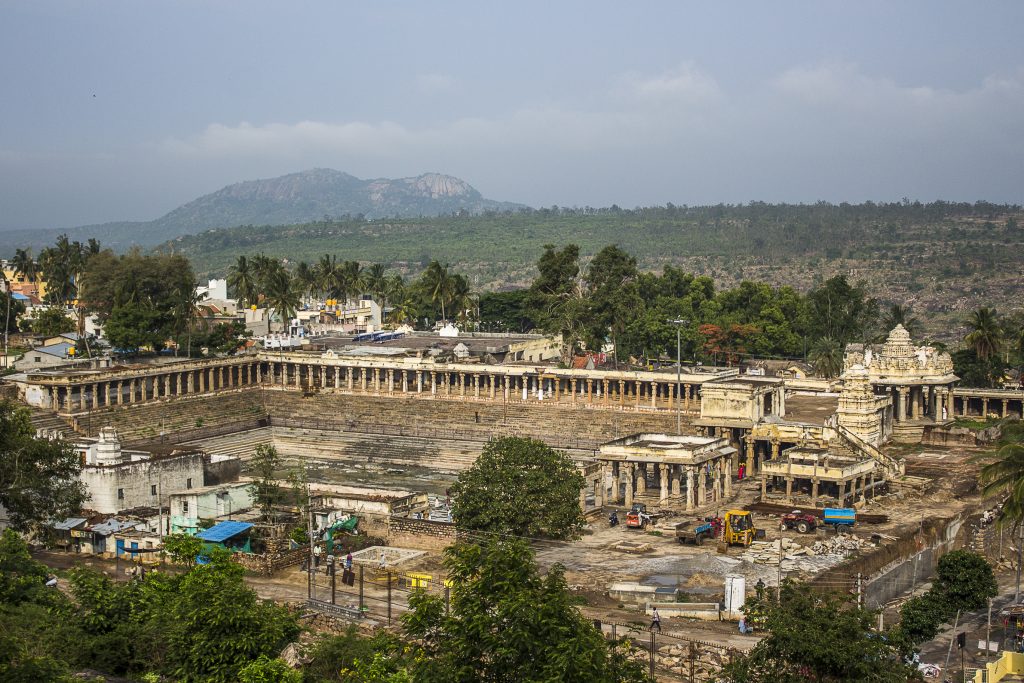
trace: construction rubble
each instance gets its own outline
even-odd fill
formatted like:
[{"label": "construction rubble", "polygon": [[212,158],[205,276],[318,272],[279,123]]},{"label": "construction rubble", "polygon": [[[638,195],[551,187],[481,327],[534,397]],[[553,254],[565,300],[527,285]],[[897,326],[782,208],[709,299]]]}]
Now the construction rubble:
[{"label": "construction rubble", "polygon": [[[788,572],[816,572],[832,567],[859,550],[869,547],[871,543],[851,535],[839,535],[828,539],[815,541],[811,546],[804,546],[788,538],[782,539],[782,570]],[[777,566],[779,562],[779,541],[754,541],[743,554],[739,556],[742,560],[756,564]]]}]

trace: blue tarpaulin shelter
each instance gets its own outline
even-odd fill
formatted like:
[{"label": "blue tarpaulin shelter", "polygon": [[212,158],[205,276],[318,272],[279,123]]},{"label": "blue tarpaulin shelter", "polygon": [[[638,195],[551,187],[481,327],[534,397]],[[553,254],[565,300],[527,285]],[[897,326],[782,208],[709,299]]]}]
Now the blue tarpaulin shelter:
[{"label": "blue tarpaulin shelter", "polygon": [[244,552],[251,552],[250,541],[248,533],[253,526],[252,522],[226,521],[217,524],[196,534],[196,537],[204,541],[208,544]]}]

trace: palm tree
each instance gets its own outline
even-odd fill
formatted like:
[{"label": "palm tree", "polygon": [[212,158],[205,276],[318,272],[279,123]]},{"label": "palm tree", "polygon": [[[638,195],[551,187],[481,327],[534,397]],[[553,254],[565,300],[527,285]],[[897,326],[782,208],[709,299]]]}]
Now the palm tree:
[{"label": "palm tree", "polygon": [[991,461],[981,467],[980,478],[983,483],[983,498],[1000,497],[1007,493],[1002,510],[1002,521],[1011,523],[1016,528],[1024,519],[1024,443],[1017,441],[1006,443],[1000,447]]},{"label": "palm tree", "polygon": [[228,285],[245,306],[255,304],[258,296],[258,287],[255,269],[252,262],[244,255],[239,255],[235,264],[231,266],[227,280]]},{"label": "palm tree", "polygon": [[468,278],[461,274],[453,274],[451,277],[451,284],[449,294],[450,307],[453,312],[455,310],[457,319],[464,323],[468,320],[470,311],[472,304],[472,294]]},{"label": "palm tree", "polygon": [[40,271],[39,266],[33,258],[31,254],[31,250],[21,249],[17,249],[14,257],[11,263],[14,269],[14,273],[15,277],[21,275],[25,277],[28,282],[32,283],[36,281]]},{"label": "palm tree", "polygon": [[40,262],[41,268],[47,279],[47,291],[46,298],[48,303],[66,305],[77,297],[77,279],[84,262],[82,245],[78,242],[71,243],[66,235],[61,235],[56,241],[55,246],[44,249],[40,255]]},{"label": "palm tree", "polygon": [[[187,339],[187,356],[191,358],[191,339],[194,323],[200,316],[199,304],[204,300],[201,295],[197,294],[194,287],[183,287],[175,288],[174,295],[174,307],[172,311],[172,325],[176,334],[186,333]],[[176,344],[175,351],[175,357],[179,351]]]},{"label": "palm tree", "polygon": [[269,307],[281,317],[286,328],[289,320],[294,316],[300,302],[300,296],[298,287],[287,271],[282,266],[268,273],[265,295]]},{"label": "palm tree", "polygon": [[392,326],[397,327],[412,319],[414,308],[414,304],[411,298],[404,298],[397,301],[388,314],[388,321]]},{"label": "palm tree", "polygon": [[387,285],[387,279],[384,265],[380,263],[373,263],[366,272],[365,281],[368,290],[379,303],[383,301],[385,289]]},{"label": "palm tree", "polygon": [[1002,332],[997,310],[986,307],[982,307],[973,312],[968,323],[972,330],[965,338],[965,342],[972,348],[979,359],[986,360],[999,354],[1002,344]]},{"label": "palm tree", "polygon": [[884,330],[882,334],[886,334],[898,325],[902,325],[910,335],[912,339],[918,338],[921,326],[920,320],[914,315],[911,307],[899,304],[893,304],[890,308],[883,321]]},{"label": "palm tree", "polygon": [[333,297],[333,293],[336,289],[337,282],[339,275],[336,256],[324,254],[320,259],[313,269],[319,291],[323,292],[328,296]]},{"label": "palm tree", "polygon": [[300,294],[304,300],[308,300],[308,298],[316,294],[319,288],[317,278],[313,268],[311,268],[306,262],[301,261],[296,268],[295,276],[294,278],[299,289]]},{"label": "palm tree", "polygon": [[436,260],[432,260],[428,266],[422,277],[427,292],[432,302],[440,304],[442,321],[446,320],[446,304],[450,300],[453,281],[448,265],[443,266]]},{"label": "palm tree", "polygon": [[817,340],[810,350],[809,359],[817,374],[830,379],[839,375],[843,367],[843,351],[839,343],[831,337],[824,337]]}]

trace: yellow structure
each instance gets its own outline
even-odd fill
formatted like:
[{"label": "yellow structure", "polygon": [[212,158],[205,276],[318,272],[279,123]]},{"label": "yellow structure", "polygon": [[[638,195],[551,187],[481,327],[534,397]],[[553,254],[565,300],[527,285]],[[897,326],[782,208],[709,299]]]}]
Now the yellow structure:
[{"label": "yellow structure", "polygon": [[1024,675],[1024,654],[1008,651],[1004,651],[999,659],[986,665],[985,668],[977,670],[973,679],[970,679],[975,683],[997,683],[1021,680],[1018,676]]},{"label": "yellow structure", "polygon": [[46,280],[40,275],[30,282],[24,274],[19,273],[15,277],[15,270],[9,263],[5,261],[2,268],[4,277],[10,284],[12,291],[27,295],[35,296],[41,301],[45,299],[47,286]]}]

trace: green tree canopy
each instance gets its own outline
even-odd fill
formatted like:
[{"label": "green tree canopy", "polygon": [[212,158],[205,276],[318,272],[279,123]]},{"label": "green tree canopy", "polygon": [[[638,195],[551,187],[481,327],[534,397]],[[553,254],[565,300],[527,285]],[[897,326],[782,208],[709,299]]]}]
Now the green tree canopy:
[{"label": "green tree canopy", "polygon": [[10,526],[20,531],[47,520],[63,518],[79,510],[86,497],[86,492],[78,477],[81,466],[79,458],[73,449],[63,441],[36,438],[28,410],[8,401],[0,401],[0,503],[7,511]]},{"label": "green tree canopy", "polygon": [[411,610],[402,620],[415,648],[411,670],[417,683],[441,683],[583,681],[590,683],[640,683],[647,680],[640,666],[626,658],[618,645],[608,645],[599,631],[580,613],[566,583],[560,566],[553,567],[545,577],[539,574],[530,545],[519,539],[492,539],[483,544],[459,543],[445,550],[445,564],[452,587],[450,610],[446,611],[443,599],[418,590],[410,599]]},{"label": "green tree canopy", "polygon": [[763,629],[767,634],[749,653],[739,656],[725,668],[723,679],[732,683],[805,683],[812,680],[821,683],[904,683],[912,677],[912,669],[903,663],[902,653],[894,645],[874,631],[874,614],[851,604],[847,596],[820,595],[788,580],[783,584],[779,601],[772,595],[763,595],[748,602],[745,612],[756,611],[763,615]]},{"label": "green tree canopy", "polygon": [[472,467],[460,474],[452,488],[454,517],[458,527],[465,530],[533,537],[569,538],[579,535],[585,523],[579,505],[579,495],[585,481],[571,459],[563,452],[555,450],[538,440],[516,437],[502,437],[490,441]]},{"label": "green tree canopy", "polygon": [[51,306],[37,313],[31,324],[31,329],[34,334],[50,337],[69,332],[74,331],[76,327],[75,321],[68,317],[66,313],[66,309],[62,306]]}]

